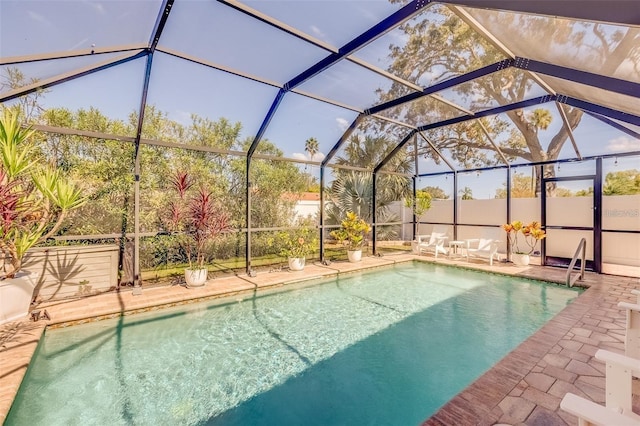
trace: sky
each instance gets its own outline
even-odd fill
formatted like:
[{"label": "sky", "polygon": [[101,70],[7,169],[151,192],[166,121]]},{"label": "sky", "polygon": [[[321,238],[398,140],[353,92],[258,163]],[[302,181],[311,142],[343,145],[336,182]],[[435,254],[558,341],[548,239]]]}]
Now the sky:
[{"label": "sky", "polygon": [[[161,48],[177,51],[256,76],[265,81],[282,84],[326,56],[328,52],[261,23],[218,2],[177,0],[159,43]],[[1,57],[140,44],[147,45],[160,6],[161,0],[103,1],[76,0],[70,1],[0,0],[0,53]],[[242,137],[251,137],[256,134],[278,91],[275,87],[179,59],[164,53],[155,53],[147,102],[167,113],[171,119],[187,125],[193,113],[214,120],[223,117],[243,125]],[[340,47],[400,7],[385,0],[358,1],[306,0],[293,1],[257,0],[244,3],[332,46]],[[319,161],[332,148],[358,114],[353,110],[313,100],[290,91],[285,95],[264,135],[282,149],[286,157],[303,160],[309,159],[303,145],[308,138],[315,137],[320,143],[320,153],[313,159]],[[112,118],[126,120],[129,114],[139,108],[146,59],[139,59],[52,88],[42,99],[46,107],[64,106],[71,109],[96,107]],[[376,89],[388,89],[391,81],[352,63],[342,61],[297,87],[301,90],[359,109],[364,109],[377,103]],[[586,115],[575,133],[582,156],[640,149],[640,142]],[[84,66],[110,59],[121,54],[109,54],[62,60],[34,62],[21,68],[28,78],[44,79]],[[402,45],[406,39],[400,30],[393,30],[356,52],[354,56],[383,68],[389,66],[388,53],[389,44]],[[488,172],[467,181],[483,199],[501,186]],[[545,147],[563,123],[555,107],[550,103],[544,105],[553,115],[552,126],[538,135]],[[420,171],[446,171],[448,166],[421,159]],[[574,157],[571,144],[568,140],[559,158]],[[462,101],[451,89],[440,94],[451,100]],[[419,81],[428,83],[434,76],[425,75]],[[540,95],[540,89],[534,89],[529,97]]]}]

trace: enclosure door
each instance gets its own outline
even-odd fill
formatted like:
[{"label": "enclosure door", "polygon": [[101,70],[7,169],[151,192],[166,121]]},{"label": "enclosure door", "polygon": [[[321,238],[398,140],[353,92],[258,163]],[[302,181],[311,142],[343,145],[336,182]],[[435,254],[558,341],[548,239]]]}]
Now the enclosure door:
[{"label": "enclosure door", "polygon": [[542,194],[542,224],[545,228],[547,236],[542,245],[544,265],[565,267],[569,265],[582,238],[586,239],[586,269],[599,272],[600,233],[597,206],[597,200],[600,193],[595,184],[595,176],[579,176],[547,179],[543,180],[544,190]]}]

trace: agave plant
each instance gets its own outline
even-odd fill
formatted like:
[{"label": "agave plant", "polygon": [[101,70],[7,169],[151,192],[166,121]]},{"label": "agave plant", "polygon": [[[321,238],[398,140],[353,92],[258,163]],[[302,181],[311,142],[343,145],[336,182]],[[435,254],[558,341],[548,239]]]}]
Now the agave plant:
[{"label": "agave plant", "polygon": [[213,194],[203,188],[199,188],[194,194],[189,191],[194,185],[193,181],[187,172],[177,171],[171,179],[171,184],[177,196],[169,205],[169,210],[166,225],[168,229],[178,237],[179,244],[185,251],[189,264],[189,269],[205,269],[206,251],[208,244],[224,232],[229,231],[231,222],[229,213],[217,204]]},{"label": "agave plant", "polygon": [[54,235],[59,230],[69,211],[79,207],[87,201],[78,187],[52,168],[41,166],[32,159],[34,148],[30,140],[34,130],[20,126],[18,115],[6,108],[0,120],[0,261],[1,259],[0,279],[13,278],[21,269],[24,256],[30,248]]}]

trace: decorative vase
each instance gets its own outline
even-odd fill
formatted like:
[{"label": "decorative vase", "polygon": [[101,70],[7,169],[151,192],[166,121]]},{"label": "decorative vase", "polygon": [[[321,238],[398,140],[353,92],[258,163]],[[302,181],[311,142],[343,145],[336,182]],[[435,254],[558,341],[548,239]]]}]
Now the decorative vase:
[{"label": "decorative vase", "polygon": [[288,260],[289,269],[292,271],[301,271],[304,269],[305,265],[305,260],[307,260],[303,257],[289,257]]},{"label": "decorative vase", "polygon": [[199,287],[203,286],[206,282],[207,278],[207,269],[205,268],[203,269],[185,269],[185,279],[187,287]]},{"label": "decorative vase", "polygon": [[527,254],[522,254],[514,253],[511,255],[511,259],[514,264],[520,266],[528,266],[530,262],[530,256]]},{"label": "decorative vase", "polygon": [[360,249],[356,250],[349,250],[347,251],[348,257],[349,262],[355,263],[361,261],[362,255],[362,251],[363,250]]},{"label": "decorative vase", "polygon": [[16,274],[16,278],[11,278],[0,281],[0,324],[6,323],[24,318],[28,315],[34,295],[34,290],[38,282],[39,274],[23,270]]}]

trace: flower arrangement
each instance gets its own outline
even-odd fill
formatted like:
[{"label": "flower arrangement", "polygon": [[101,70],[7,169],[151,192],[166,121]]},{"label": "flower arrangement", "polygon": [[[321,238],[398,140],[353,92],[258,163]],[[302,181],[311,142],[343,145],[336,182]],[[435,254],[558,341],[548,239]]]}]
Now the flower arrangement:
[{"label": "flower arrangement", "polygon": [[280,247],[280,255],[289,258],[304,258],[315,251],[318,245],[318,240],[313,229],[305,227],[294,231],[289,231],[281,232],[277,234],[275,243]]},{"label": "flower arrangement", "polygon": [[341,223],[341,228],[330,233],[331,236],[344,245],[345,245],[349,251],[360,250],[366,242],[365,238],[367,233],[371,231],[371,228],[365,220],[360,218],[354,212],[347,212],[346,217]]},{"label": "flower arrangement", "polygon": [[[534,221],[526,225],[519,221],[515,221],[513,222],[502,226],[507,233],[508,239],[512,252],[516,254],[524,254],[531,255],[535,250],[538,242],[546,237],[545,231],[541,229],[540,222]],[[518,244],[521,242],[526,245],[526,249],[522,250]],[[520,233],[522,237],[519,239]]]}]

